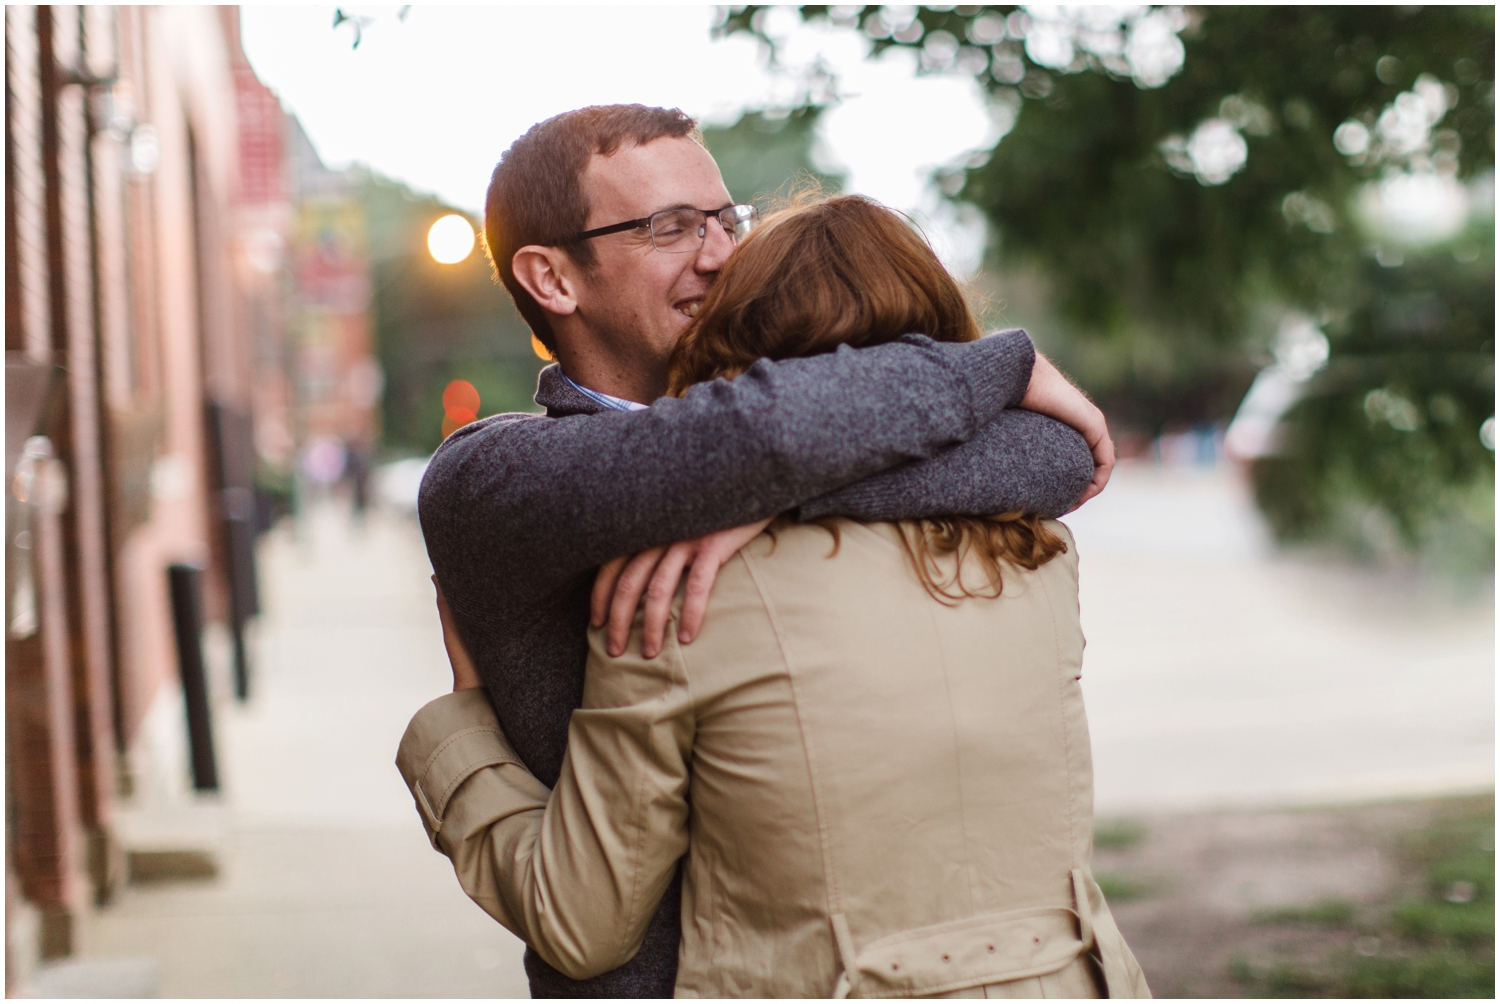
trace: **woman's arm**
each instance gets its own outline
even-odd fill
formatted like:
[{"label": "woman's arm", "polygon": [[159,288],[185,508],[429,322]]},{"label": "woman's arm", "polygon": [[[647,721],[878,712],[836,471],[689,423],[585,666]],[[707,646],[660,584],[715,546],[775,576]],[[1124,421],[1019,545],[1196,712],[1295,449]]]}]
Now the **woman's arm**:
[{"label": "woman's arm", "polygon": [[[635,650],[588,674],[583,705],[570,724],[568,751],[556,789],[549,793],[521,764],[508,745],[482,689],[461,689],[424,707],[407,728],[397,760],[435,847],[451,859],[462,888],[477,904],[569,978],[585,979],[618,967],[634,955],[687,843],[687,760],[693,733],[692,709],[675,644],[655,660],[644,660]],[[445,615],[445,635],[457,674],[468,657]],[[591,633],[592,665],[605,658],[599,633]]]}]

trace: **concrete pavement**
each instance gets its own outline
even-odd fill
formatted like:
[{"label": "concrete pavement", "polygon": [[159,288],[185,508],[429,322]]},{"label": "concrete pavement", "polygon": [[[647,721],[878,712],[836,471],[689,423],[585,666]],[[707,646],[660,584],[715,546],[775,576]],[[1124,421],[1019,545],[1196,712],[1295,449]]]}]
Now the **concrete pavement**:
[{"label": "concrete pavement", "polygon": [[90,924],[87,949],[90,957],[155,959],[161,997],[526,997],[520,943],[461,894],[447,861],[430,847],[393,761],[401,733],[414,710],[451,687],[419,532],[410,518],[376,513],[363,529],[351,525],[342,507],[315,508],[299,540],[288,525],[270,534],[261,549],[263,614],[256,639],[252,700],[244,707],[217,701],[218,753],[225,787],[219,803],[142,808],[166,834],[152,834],[150,818],[129,821],[136,831],[159,841],[183,835],[216,843],[222,872],[214,881],[134,886]]}]

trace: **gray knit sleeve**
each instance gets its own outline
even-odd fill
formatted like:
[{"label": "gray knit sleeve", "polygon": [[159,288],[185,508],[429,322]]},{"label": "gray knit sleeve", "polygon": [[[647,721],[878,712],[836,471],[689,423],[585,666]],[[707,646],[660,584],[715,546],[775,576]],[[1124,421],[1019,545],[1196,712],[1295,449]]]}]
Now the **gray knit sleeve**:
[{"label": "gray knit sleeve", "polygon": [[455,610],[505,584],[514,591],[545,592],[612,557],[772,516],[817,496],[968,439],[1025,394],[1035,353],[1024,332],[1013,331],[965,344],[939,343],[913,335],[887,345],[774,362],[763,359],[733,381],[717,380],[694,386],[682,399],[664,398],[645,411],[563,417],[499,416],[473,424],[449,437],[430,462],[419,499],[419,515],[433,565]]},{"label": "gray knit sleeve", "polygon": [[1091,453],[1081,434],[1065,424],[1030,411],[1010,408],[984,426],[969,441],[940,450],[933,457],[892,468],[803,504],[794,513],[801,521],[835,515],[866,521],[910,519],[951,515],[981,515],[1024,510],[1053,518],[1071,508],[1091,480],[1094,468]]}]

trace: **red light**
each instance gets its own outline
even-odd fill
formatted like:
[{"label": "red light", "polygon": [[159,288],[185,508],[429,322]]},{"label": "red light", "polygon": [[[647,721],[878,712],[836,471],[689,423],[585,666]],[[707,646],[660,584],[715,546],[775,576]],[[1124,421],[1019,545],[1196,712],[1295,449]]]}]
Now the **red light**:
[{"label": "red light", "polygon": [[445,411],[464,410],[477,415],[481,400],[478,391],[470,382],[460,379],[455,379],[447,385],[442,398]]},{"label": "red light", "polygon": [[477,390],[470,382],[460,379],[455,379],[448,384],[443,393],[442,399],[445,415],[442,427],[442,433],[445,438],[453,432],[475,420],[481,403],[480,395]]}]

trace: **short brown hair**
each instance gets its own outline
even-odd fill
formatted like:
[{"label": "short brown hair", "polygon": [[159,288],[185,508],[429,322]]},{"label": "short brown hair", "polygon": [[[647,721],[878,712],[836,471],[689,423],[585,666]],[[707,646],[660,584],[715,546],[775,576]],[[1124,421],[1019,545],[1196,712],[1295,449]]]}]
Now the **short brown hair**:
[{"label": "short brown hair", "polygon": [[516,280],[511,261],[518,249],[531,244],[561,247],[578,263],[588,268],[596,261],[591,245],[573,239],[585,226],[589,209],[579,180],[592,155],[609,155],[625,144],[642,145],[660,138],[688,137],[703,142],[695,121],[681,111],[633,104],[592,106],[566,112],[536,124],[512,144],[495,167],[487,194],[485,212],[485,244],[492,266],[540,343],[555,354],[555,339],[546,313]]},{"label": "short brown hair", "polygon": [[[706,296],[699,311],[669,361],[669,392],[680,396],[690,385],[719,377],[736,377],[762,358],[783,359],[831,352],[840,345],[873,346],[893,341],[906,334],[921,334],[939,342],[969,342],[981,335],[962,290],[915,227],[901,215],[861,195],[823,199],[804,199],[771,216],[743,241]],[[1003,588],[1001,562],[1033,570],[1066,550],[1067,544],[1036,515],[1018,512],[991,516],[960,516],[902,522],[902,538],[916,574],[932,596],[947,604],[975,595],[998,596]],[[963,556],[975,553],[989,582],[977,591],[962,578]],[[943,573],[936,559],[952,553],[960,557],[950,576]],[[837,525],[826,524],[836,537]]]}]

